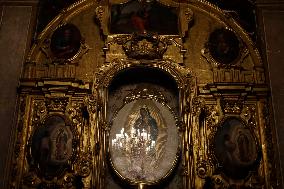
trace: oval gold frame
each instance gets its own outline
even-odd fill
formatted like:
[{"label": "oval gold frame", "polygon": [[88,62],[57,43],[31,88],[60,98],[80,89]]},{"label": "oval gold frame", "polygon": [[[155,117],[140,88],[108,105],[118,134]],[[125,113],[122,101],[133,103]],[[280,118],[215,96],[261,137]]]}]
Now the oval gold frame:
[{"label": "oval gold frame", "polygon": [[[72,122],[67,116],[60,113],[50,113],[43,117],[37,125],[37,128],[33,130],[33,131],[30,136],[28,144],[27,158],[34,162],[34,158],[32,153],[33,139],[34,135],[38,132],[38,130],[42,129],[47,120],[52,117],[55,116],[61,117],[64,121],[65,122],[65,126],[69,126],[72,134],[72,140],[71,144],[72,148],[72,152],[70,156],[66,162],[67,164],[64,169],[60,171],[61,173],[53,177],[59,177],[64,176],[64,172],[67,170],[66,166],[69,166],[75,161],[77,152],[77,146],[79,142],[78,139],[78,137],[75,137],[78,135],[75,130]],[[41,172],[40,167],[36,167],[36,170],[37,176],[41,175]],[[53,179],[49,181],[47,180],[44,181],[53,183]],[[30,165],[32,164],[30,163],[29,163]]]},{"label": "oval gold frame", "polygon": [[[176,155],[170,169],[167,171],[165,175],[158,179],[154,181],[144,182],[146,181],[134,181],[125,177],[118,171],[113,162],[111,156],[110,145],[109,147],[111,138],[110,137],[110,132],[111,128],[109,131],[108,136],[106,141],[108,158],[109,163],[114,173],[124,182],[130,185],[136,185],[141,188],[142,186],[147,185],[155,185],[160,183],[167,179],[173,172],[176,168],[178,164],[181,152],[181,146],[182,140],[180,136],[181,134],[177,128],[177,137],[178,146],[176,150]],[[164,102],[163,102],[156,100],[158,98],[154,98],[148,97],[150,98],[140,97],[142,98],[134,99],[123,104],[115,113],[113,117],[111,122],[112,122],[116,119],[119,112],[121,110],[128,104],[142,99],[154,101],[160,104],[169,111],[172,115],[175,122],[175,126],[178,127],[178,123],[179,121],[177,116],[176,116],[174,111]]]},{"label": "oval gold frame", "polygon": [[[256,169],[258,165],[259,166],[261,158],[261,148],[259,145],[259,143],[255,134],[250,128],[245,121],[241,117],[237,116],[233,116],[229,115],[231,116],[225,116],[220,122],[216,124],[216,130],[210,134],[210,148],[212,159],[212,163],[218,166],[217,167],[217,168],[220,167],[220,162],[218,159],[218,158],[215,153],[215,144],[214,146],[216,134],[218,131],[218,130],[223,128],[224,127],[224,123],[232,118],[237,120],[241,123],[243,127],[249,131],[251,135],[254,140],[254,143],[256,148],[256,152],[257,154],[253,164],[253,169]],[[220,173],[221,176],[226,180],[227,180],[234,179],[230,177],[222,170]],[[246,180],[251,176],[253,170],[249,170],[251,171],[248,171],[248,175],[243,179]]]}]

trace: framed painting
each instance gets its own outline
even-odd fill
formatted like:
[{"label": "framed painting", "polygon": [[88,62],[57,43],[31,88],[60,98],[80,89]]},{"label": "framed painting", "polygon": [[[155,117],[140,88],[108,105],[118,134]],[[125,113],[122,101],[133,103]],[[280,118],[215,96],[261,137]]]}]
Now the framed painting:
[{"label": "framed painting", "polygon": [[220,128],[217,131],[214,138],[214,149],[215,155],[219,163],[224,174],[229,177],[235,179],[242,179],[246,178],[249,174],[249,172],[253,170],[258,163],[259,158],[260,158],[259,154],[259,150],[257,142],[254,136],[251,132],[245,125],[243,121],[237,118],[233,117],[229,117],[222,123]]},{"label": "framed painting", "polygon": [[175,117],[170,109],[165,105],[149,99],[138,99],[127,104],[120,109],[113,120],[109,138],[109,149],[111,165],[113,169],[119,177],[131,183],[142,183],[151,184],[159,182],[168,176],[176,166],[178,158],[180,141]]},{"label": "framed painting", "polygon": [[234,32],[230,30],[223,28],[219,29],[217,29],[212,32],[209,37],[208,44],[209,51],[212,57],[218,62],[222,64],[232,64],[236,63],[236,61],[240,56],[241,53],[240,42],[238,38]]},{"label": "framed painting", "polygon": [[58,115],[53,115],[46,118],[43,123],[42,126],[37,129],[34,133],[32,137],[31,152],[34,164],[38,169],[41,175],[47,179],[60,176],[67,167],[68,165],[68,161],[71,157],[73,152],[72,147],[73,134],[72,133],[70,127],[62,116]]},{"label": "framed painting", "polygon": [[111,10],[110,32],[113,34],[128,34],[136,32],[137,33],[156,33],[162,35],[178,35],[178,22],[177,9],[173,8],[167,7],[155,1],[147,3],[142,3],[136,0],[134,0],[124,4],[112,5]]},{"label": "framed painting", "polygon": [[80,48],[81,44],[81,35],[79,30],[75,25],[71,24],[66,24],[56,29],[52,35],[51,39],[50,48],[52,53],[56,58],[63,59],[68,59],[74,57],[78,52]]}]

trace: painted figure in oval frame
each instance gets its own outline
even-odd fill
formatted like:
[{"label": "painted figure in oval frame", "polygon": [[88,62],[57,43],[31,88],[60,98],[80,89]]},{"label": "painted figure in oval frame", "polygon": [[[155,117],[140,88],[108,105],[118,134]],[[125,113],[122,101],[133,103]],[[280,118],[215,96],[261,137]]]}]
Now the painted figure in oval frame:
[{"label": "painted figure in oval frame", "polygon": [[113,125],[110,134],[109,145],[112,165],[117,174],[126,180],[133,182],[154,183],[169,175],[176,165],[178,157],[177,157],[179,145],[179,137],[176,125],[176,121],[174,115],[163,105],[152,100],[140,99],[127,104],[120,110],[113,121]]},{"label": "painted figure in oval frame", "polygon": [[41,175],[48,179],[58,176],[67,168],[68,162],[72,154],[72,141],[73,135],[70,129],[70,126],[66,125],[64,118],[58,115],[54,115],[46,118],[42,126],[37,129],[32,137],[32,141],[31,150],[33,160],[39,171]]},{"label": "painted figure in oval frame", "polygon": [[257,165],[260,157],[258,147],[256,140],[254,136],[251,132],[244,124],[240,119],[234,117],[230,117],[225,120],[221,126],[217,131],[215,135],[214,141],[214,145],[215,155],[217,159],[221,166],[222,170],[226,176],[235,179],[243,179],[247,177],[251,170],[252,172]]}]

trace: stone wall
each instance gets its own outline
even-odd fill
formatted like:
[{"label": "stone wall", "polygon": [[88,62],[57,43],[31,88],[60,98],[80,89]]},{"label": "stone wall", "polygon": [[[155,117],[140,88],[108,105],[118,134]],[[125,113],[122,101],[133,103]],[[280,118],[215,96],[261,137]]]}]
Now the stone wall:
[{"label": "stone wall", "polygon": [[284,79],[282,78],[284,73],[284,36],[283,38],[284,30],[284,1],[282,0],[275,1],[263,0],[259,0],[257,3],[257,11],[260,36],[261,43],[263,56],[265,59],[266,67],[268,71],[267,77],[269,77],[273,107],[274,121],[275,128],[277,137],[278,148],[277,155],[280,159],[280,164],[282,175],[282,181],[279,181],[280,189],[283,185],[284,161],[284,95]]},{"label": "stone wall", "polygon": [[8,148],[12,145],[13,131],[16,124],[14,120],[17,101],[17,87],[19,80],[23,63],[31,40],[31,32],[33,29],[33,25],[34,21],[33,18],[35,11],[36,2],[23,2],[25,1],[17,2],[13,1],[7,2],[1,1],[0,4],[0,79],[0,119],[1,130],[0,145],[0,188],[7,188],[5,186],[7,178],[9,161],[9,156],[11,148]]}]

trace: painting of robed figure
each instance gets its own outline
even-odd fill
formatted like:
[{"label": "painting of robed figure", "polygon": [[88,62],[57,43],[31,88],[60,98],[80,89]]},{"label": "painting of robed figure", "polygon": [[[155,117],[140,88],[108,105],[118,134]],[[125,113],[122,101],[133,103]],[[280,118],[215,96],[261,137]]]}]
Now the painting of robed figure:
[{"label": "painting of robed figure", "polygon": [[155,181],[163,178],[175,165],[177,157],[177,150],[179,145],[178,132],[176,126],[174,117],[168,109],[159,103],[155,102],[151,100],[141,99],[132,102],[124,106],[118,113],[113,122],[113,125],[110,134],[110,144],[109,142],[111,157],[111,161],[115,170],[124,178],[136,182],[155,182]]},{"label": "painting of robed figure", "polygon": [[54,115],[49,117],[44,121],[43,125],[36,130],[32,138],[32,147],[31,149],[32,153],[32,157],[34,160],[36,166],[41,174],[46,178],[53,178],[54,176],[58,176],[63,172],[67,165],[67,161],[68,161],[72,154],[72,133],[69,126],[67,126],[65,121],[63,117],[56,115]]},{"label": "painting of robed figure", "polygon": [[156,1],[145,3],[135,0],[130,1],[130,2],[123,4],[112,5],[111,9],[110,28],[110,32],[113,34],[121,34],[140,33],[138,34],[155,33],[161,35],[178,35],[178,21],[177,10],[176,8],[168,7]]},{"label": "painting of robed figure", "polygon": [[234,179],[243,179],[247,177],[250,172],[254,169],[258,162],[259,158],[259,152],[257,147],[257,143],[255,138],[249,129],[245,127],[244,123],[238,118],[230,117],[225,120],[222,125],[218,130],[215,135],[214,146],[215,154],[221,166],[221,168],[225,174],[227,176]]}]

